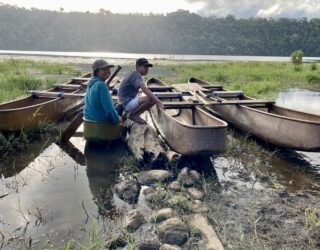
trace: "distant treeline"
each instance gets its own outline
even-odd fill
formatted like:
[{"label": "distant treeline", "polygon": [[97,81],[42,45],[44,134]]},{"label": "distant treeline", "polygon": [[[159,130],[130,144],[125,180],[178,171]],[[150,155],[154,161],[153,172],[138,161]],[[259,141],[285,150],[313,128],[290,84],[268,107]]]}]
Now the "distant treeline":
[{"label": "distant treeline", "polygon": [[246,19],[236,19],[230,16],[224,18],[204,17],[181,10],[165,15],[114,14],[109,11],[101,9],[99,13],[64,12],[19,8],[7,5],[0,5],[0,49],[17,50],[79,51],[102,51],[140,53],[200,54],[231,55],[261,55],[290,56],[292,51],[300,49],[304,52],[305,56],[320,56],[320,19],[262,19],[258,18]]}]

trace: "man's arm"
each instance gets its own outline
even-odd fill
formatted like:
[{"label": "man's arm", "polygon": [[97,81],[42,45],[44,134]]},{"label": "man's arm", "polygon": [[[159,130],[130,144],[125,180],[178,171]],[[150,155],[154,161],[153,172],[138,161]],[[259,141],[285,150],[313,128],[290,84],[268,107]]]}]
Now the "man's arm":
[{"label": "man's arm", "polygon": [[155,96],[152,92],[152,91],[149,90],[145,83],[141,83],[140,86],[141,89],[144,94],[145,94],[155,102],[156,104],[157,105],[162,108],[164,108],[164,106],[162,102],[161,103],[160,99]]}]

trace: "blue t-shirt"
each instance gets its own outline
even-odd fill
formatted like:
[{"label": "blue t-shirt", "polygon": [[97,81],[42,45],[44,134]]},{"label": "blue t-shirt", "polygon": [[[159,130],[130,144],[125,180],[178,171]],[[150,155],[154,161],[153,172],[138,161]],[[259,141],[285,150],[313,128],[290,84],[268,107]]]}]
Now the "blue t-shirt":
[{"label": "blue t-shirt", "polygon": [[103,122],[104,121],[108,121],[114,123],[119,123],[119,118],[114,106],[111,95],[110,95],[108,87],[102,79],[98,77],[93,77],[90,81],[88,85],[84,101],[84,118],[88,120],[95,121]]}]

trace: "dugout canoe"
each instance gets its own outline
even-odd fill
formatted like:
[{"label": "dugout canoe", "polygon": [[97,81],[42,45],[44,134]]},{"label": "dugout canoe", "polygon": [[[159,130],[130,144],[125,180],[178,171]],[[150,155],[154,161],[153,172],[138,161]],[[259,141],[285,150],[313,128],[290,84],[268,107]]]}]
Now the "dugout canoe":
[{"label": "dugout canoe", "polygon": [[[166,109],[164,110],[155,105],[150,110],[151,115],[156,127],[167,144],[175,151],[181,154],[190,156],[199,155],[217,155],[225,151],[227,144],[227,123],[217,118],[196,106],[183,106],[173,109]],[[167,86],[163,81],[153,78],[147,79],[147,86],[157,89],[162,89],[157,87],[163,87]],[[180,97],[173,98],[161,98],[163,102],[180,102],[185,101]],[[160,92],[163,94],[177,92],[173,89],[165,92]]]},{"label": "dugout canoe", "polygon": [[[29,95],[29,96],[16,100],[0,104],[0,131],[7,132],[15,132],[20,131],[23,129],[31,129],[36,128],[40,124],[54,122],[62,118],[65,113],[70,110],[77,107],[83,103],[83,98],[72,98],[50,97],[37,97],[33,94]],[[79,87],[75,88],[75,86],[87,81],[91,74],[87,74],[79,78],[73,79],[66,84],[56,86],[48,90],[48,92],[60,92],[78,94],[85,93],[85,88]]]},{"label": "dugout canoe", "polygon": [[[279,106],[274,103],[255,103],[257,104],[233,105],[212,105],[208,108],[223,119],[232,124],[236,127],[253,135],[262,140],[280,147],[296,150],[319,152],[320,150],[320,116],[318,115],[297,111]],[[195,83],[208,90],[211,92],[215,91],[209,83],[193,77],[189,78],[189,83]],[[254,99],[241,94],[238,98],[221,98],[227,100],[235,99],[240,100],[254,100]],[[226,91],[223,88],[218,90]]]}]

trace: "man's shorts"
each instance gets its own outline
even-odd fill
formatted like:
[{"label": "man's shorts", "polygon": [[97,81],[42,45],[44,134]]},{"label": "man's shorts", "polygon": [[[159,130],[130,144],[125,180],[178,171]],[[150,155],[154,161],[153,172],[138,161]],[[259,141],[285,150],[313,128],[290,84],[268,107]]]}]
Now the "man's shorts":
[{"label": "man's shorts", "polygon": [[136,96],[136,97],[128,102],[125,106],[125,111],[130,112],[136,109],[139,105],[138,100],[138,96]]}]

